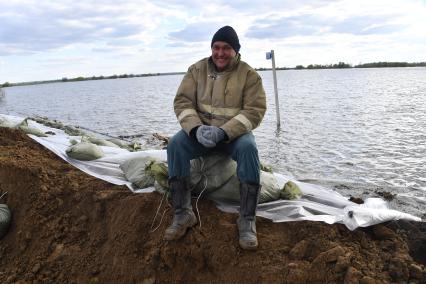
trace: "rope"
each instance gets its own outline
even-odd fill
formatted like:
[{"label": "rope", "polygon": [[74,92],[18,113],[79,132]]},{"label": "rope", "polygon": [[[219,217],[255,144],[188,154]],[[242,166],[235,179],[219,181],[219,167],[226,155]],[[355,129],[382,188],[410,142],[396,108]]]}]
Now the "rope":
[{"label": "rope", "polygon": [[161,225],[162,223],[163,218],[167,210],[167,208],[166,207],[161,217],[160,222],[157,227],[156,227],[153,229],[155,221],[159,212],[166,195],[167,191],[165,190],[164,189],[163,195],[161,199],[160,203],[158,207],[155,215],[152,222],[150,230],[151,233],[155,232]]},{"label": "rope", "polygon": [[197,196],[196,205],[196,209],[199,221],[199,229],[201,229],[202,225],[201,219],[198,207],[198,202],[200,198],[203,193],[207,188],[207,177],[205,174],[203,175],[205,179],[205,185],[203,189],[200,193],[198,197]]},{"label": "rope", "polygon": [[1,199],[9,192],[5,192],[0,196],[0,200]]}]

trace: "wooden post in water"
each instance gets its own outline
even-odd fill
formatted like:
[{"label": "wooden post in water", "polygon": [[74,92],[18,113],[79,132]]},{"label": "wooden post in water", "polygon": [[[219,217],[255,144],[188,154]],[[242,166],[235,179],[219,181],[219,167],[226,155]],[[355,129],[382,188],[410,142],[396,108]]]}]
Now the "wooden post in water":
[{"label": "wooden post in water", "polygon": [[279,102],[278,98],[277,81],[275,65],[275,59],[274,50],[271,50],[271,52],[267,52],[266,55],[266,59],[272,59],[272,64],[273,78],[274,84],[275,102],[276,110],[277,124],[277,128],[280,128],[280,117]]}]

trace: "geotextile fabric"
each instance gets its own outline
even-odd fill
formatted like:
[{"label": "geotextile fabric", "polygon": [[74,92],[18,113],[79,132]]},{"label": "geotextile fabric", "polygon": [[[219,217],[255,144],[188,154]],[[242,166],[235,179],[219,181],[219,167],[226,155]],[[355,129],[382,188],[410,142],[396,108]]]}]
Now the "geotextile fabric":
[{"label": "geotextile fabric", "polygon": [[[402,219],[421,222],[421,218],[389,208],[389,204],[380,198],[369,198],[361,205],[353,203],[336,191],[317,185],[301,182],[277,173],[272,173],[277,183],[279,188],[284,188],[286,183],[290,181],[300,189],[302,197],[292,200],[277,200],[258,204],[257,215],[277,222],[297,221],[301,220],[320,221],[328,223],[342,223],[351,230],[360,227],[365,227],[388,221]],[[104,146],[100,146],[106,156],[93,161],[81,161],[69,158],[64,151],[71,145],[70,139],[82,140],[80,136],[69,136],[62,130],[48,127],[29,120],[28,123],[30,127],[34,127],[44,132],[52,132],[56,134],[46,137],[28,136],[41,144],[72,165],[93,176],[118,185],[126,185],[134,192],[154,192],[154,187],[143,189],[136,188],[128,181],[120,168],[120,164],[136,157],[149,157],[163,163],[167,161],[166,150],[152,150],[133,152],[120,148]],[[239,205],[235,203],[215,200],[220,210],[237,213]],[[13,124],[21,122],[22,118],[0,114],[0,119],[6,119]]]}]

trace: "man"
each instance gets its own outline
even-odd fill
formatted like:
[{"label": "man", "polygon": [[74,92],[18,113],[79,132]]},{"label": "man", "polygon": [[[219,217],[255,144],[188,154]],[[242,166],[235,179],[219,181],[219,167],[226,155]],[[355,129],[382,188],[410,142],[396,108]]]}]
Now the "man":
[{"label": "man", "polygon": [[174,211],[173,224],[165,230],[164,240],[171,240],[179,239],[186,233],[187,229],[195,225],[197,221],[191,205],[191,192],[187,185],[187,180],[190,173],[190,160],[205,155],[214,149],[226,152],[237,162],[237,174],[240,181],[240,215],[237,222],[239,231],[239,244],[244,249],[256,249],[258,245],[255,221],[256,210],[260,188],[260,165],[257,148],[254,137],[251,131],[259,125],[266,110],[266,101],[265,94],[261,79],[257,72],[244,62],[240,60],[240,46],[238,37],[234,29],[229,26],[221,27],[214,35],[211,44],[212,55],[190,66],[181,83],[174,101],[174,109],[178,120],[182,128],[170,141],[167,149],[169,180]]}]

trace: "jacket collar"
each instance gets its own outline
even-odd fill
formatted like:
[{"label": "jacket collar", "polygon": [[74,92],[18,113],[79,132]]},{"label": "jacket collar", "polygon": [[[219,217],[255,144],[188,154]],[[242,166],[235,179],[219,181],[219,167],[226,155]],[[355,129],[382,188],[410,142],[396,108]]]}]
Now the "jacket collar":
[{"label": "jacket collar", "polygon": [[214,65],[211,55],[208,60],[209,69],[210,73],[218,74],[222,74],[226,72],[230,72],[230,71],[234,70],[240,61],[241,55],[238,53],[231,61],[229,65],[226,68],[226,69],[220,72],[216,71],[215,64]]}]

